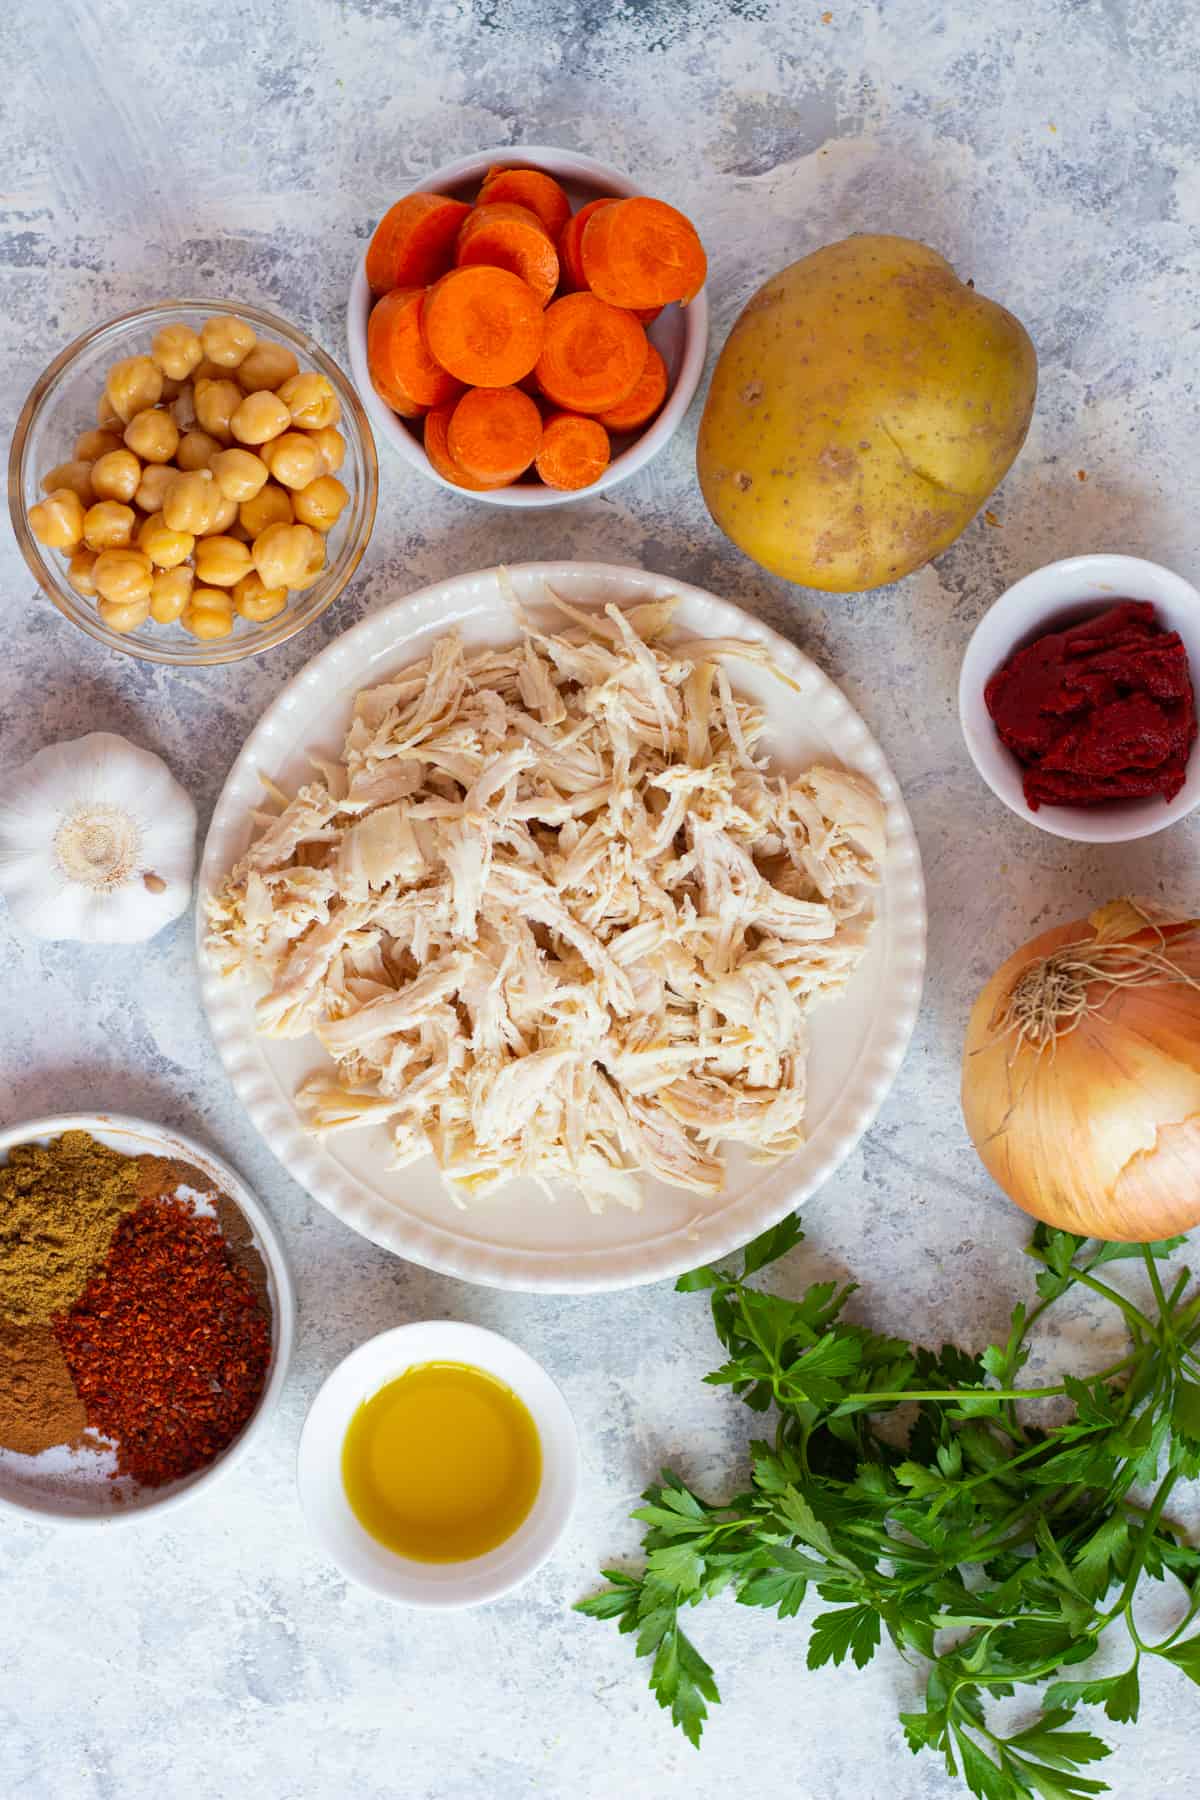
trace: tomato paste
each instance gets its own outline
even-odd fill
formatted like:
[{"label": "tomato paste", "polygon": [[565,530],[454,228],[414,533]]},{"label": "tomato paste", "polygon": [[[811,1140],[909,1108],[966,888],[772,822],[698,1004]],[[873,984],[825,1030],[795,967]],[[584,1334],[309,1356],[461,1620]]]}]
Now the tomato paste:
[{"label": "tomato paste", "polygon": [[1100,614],[1066,630],[1051,632],[1014,653],[987,685],[984,698],[1000,738],[1023,766],[1025,800],[1034,811],[1043,804],[1096,805],[1112,800],[1160,796],[1168,802],[1183,786],[1189,754],[1198,732],[1195,702],[1186,650],[1178,634],[1158,624],[1151,603],[1123,599]]}]

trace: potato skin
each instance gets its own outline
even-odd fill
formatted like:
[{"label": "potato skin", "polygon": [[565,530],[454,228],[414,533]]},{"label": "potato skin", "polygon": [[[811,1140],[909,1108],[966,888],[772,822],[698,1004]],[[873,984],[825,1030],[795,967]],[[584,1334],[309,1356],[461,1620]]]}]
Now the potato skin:
[{"label": "potato skin", "polygon": [[1032,341],[1016,317],[961,282],[943,256],[912,239],[863,235],[826,246],[777,273],[753,296],[735,323],[715,369],[699,430],[697,469],[703,496],[717,525],[758,564],[792,581],[826,591],[857,592],[894,581],[927,562],[956,539],[1012,464],[1027,434],[1036,392],[1037,360]]}]

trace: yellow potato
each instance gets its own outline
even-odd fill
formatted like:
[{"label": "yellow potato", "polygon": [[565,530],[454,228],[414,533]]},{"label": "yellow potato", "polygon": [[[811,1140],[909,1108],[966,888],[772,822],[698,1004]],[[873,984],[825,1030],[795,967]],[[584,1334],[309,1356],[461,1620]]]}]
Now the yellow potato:
[{"label": "yellow potato", "polygon": [[741,549],[771,572],[816,589],[852,593],[891,582],[919,567],[955,540],[1011,466],[1026,436],[1036,393],[1037,360],[1033,344],[1015,316],[962,283],[944,258],[913,239],[862,235],[823,248],[771,277],[742,311],[718,360],[700,426],[696,463],[702,492],[714,520]]}]

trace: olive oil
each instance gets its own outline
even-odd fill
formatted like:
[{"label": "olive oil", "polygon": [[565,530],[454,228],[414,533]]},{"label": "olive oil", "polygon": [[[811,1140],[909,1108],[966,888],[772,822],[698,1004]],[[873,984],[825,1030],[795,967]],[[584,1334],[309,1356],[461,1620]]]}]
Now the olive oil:
[{"label": "olive oil", "polygon": [[457,1562],[479,1557],[510,1538],[528,1515],[539,1489],[542,1470],[541,1444],[535,1422],[519,1397],[488,1372],[468,1364],[446,1362],[415,1365],[362,1403],[352,1418],[343,1445],[341,1478],[353,1513],[372,1537],[399,1555],[422,1562]]}]

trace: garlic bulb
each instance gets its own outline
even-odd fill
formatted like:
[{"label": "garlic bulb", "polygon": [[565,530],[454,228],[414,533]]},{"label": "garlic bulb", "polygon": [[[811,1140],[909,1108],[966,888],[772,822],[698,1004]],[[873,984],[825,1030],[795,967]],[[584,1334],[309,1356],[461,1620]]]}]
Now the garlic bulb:
[{"label": "garlic bulb", "polygon": [[191,897],[196,821],[195,806],[159,757],[111,733],[99,732],[41,750],[24,766],[7,774],[0,804],[0,891],[14,920],[36,937],[131,943],[149,938],[185,910]]}]

